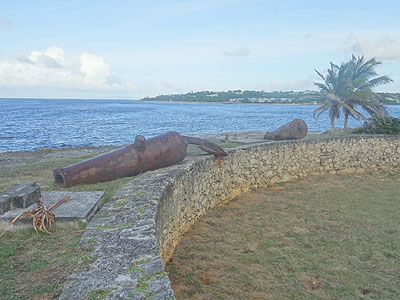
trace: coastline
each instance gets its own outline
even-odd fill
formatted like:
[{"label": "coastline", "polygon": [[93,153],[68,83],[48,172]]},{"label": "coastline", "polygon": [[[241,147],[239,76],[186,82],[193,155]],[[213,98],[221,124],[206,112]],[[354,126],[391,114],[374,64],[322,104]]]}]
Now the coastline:
[{"label": "coastline", "polygon": [[283,105],[294,106],[313,105],[317,105],[319,104],[307,103],[258,103],[238,103],[218,102],[196,101],[197,102],[191,101],[167,101],[147,100],[138,100],[138,102],[158,103],[181,103],[200,104],[215,104],[234,105]]},{"label": "coastline", "polygon": [[[322,103],[289,103],[285,102],[279,103],[264,103],[266,102],[261,103],[255,102],[246,103],[242,103],[232,102],[234,103],[226,102],[220,102],[194,101],[170,101],[150,100],[133,100],[138,102],[155,103],[182,103],[203,104],[216,104],[237,105],[269,105],[273,106],[275,105],[296,106],[304,106],[308,105],[317,106],[321,104]],[[393,103],[389,104],[384,104],[382,105],[389,106],[400,106],[400,103]],[[110,100],[125,100],[123,99],[107,99]],[[95,100],[97,99],[93,99],[91,100]]]},{"label": "coastline", "polygon": [[[256,102],[251,102],[247,103],[239,102],[224,102],[202,101],[178,101],[174,100],[170,101],[152,100],[135,99],[117,98],[41,98],[33,97],[35,98],[17,97],[0,97],[0,101],[3,100],[7,100],[11,99],[16,100],[53,100],[57,101],[62,100],[70,100],[99,101],[131,101],[138,102],[161,103],[176,103],[211,104],[248,105],[284,105],[293,106],[314,105],[316,106],[322,103],[318,103],[314,104],[313,102],[307,103],[292,103],[282,102],[278,103],[260,102],[262,103]],[[383,105],[388,106],[400,106],[400,102],[398,103],[392,103],[388,104],[384,103]]]}]

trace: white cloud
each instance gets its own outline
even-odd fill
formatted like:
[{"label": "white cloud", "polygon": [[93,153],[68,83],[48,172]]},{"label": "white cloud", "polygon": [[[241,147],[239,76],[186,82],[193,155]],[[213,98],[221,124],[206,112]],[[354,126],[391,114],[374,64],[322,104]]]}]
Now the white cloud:
[{"label": "white cloud", "polygon": [[57,46],[53,46],[41,51],[34,50],[28,55],[13,59],[0,61],[0,87],[49,87],[62,88],[85,89],[105,89],[120,88],[124,83],[120,82],[112,75],[110,66],[103,57],[85,53],[77,57],[69,55],[61,48]]},{"label": "white cloud", "polygon": [[0,13],[0,29],[5,29],[13,26],[14,24],[13,22],[9,20],[6,16]]},{"label": "white cloud", "polygon": [[238,57],[245,57],[249,56],[250,52],[250,50],[246,47],[241,47],[243,48],[238,48],[226,51],[223,52],[223,54],[227,56]]},{"label": "white cloud", "polygon": [[355,55],[363,55],[367,58],[371,58],[374,57],[379,60],[386,61],[392,61],[400,59],[400,42],[395,38],[391,36],[386,35],[381,37],[380,39],[373,39],[363,36],[353,36],[349,37],[348,41],[348,45],[349,45],[347,49],[352,51]]},{"label": "white cloud", "polygon": [[108,85],[107,81],[111,75],[111,69],[110,65],[105,62],[104,58],[97,56],[85,53],[80,56],[80,70],[82,74],[84,74],[83,78],[86,83],[90,85],[95,85],[106,86]]}]

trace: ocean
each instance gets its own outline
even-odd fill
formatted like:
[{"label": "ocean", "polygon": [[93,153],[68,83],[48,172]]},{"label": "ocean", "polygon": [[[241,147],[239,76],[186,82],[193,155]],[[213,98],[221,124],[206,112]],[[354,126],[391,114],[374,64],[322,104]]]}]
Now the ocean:
[{"label": "ocean", "polygon": [[[301,118],[307,123],[310,131],[324,131],[330,128],[330,123],[327,112],[321,116],[318,121],[313,119],[313,112],[317,106],[313,105],[264,105],[189,103],[150,102],[119,100],[48,99],[0,99],[0,152],[12,151],[33,150],[41,148],[54,148],[84,146],[117,145],[133,143],[135,136],[139,134],[149,137],[155,136],[172,130],[187,135],[200,135],[231,131],[272,130],[296,118]],[[400,117],[400,106],[388,106],[391,116]],[[359,126],[363,123],[352,119],[349,122],[349,127]],[[339,119],[336,123],[339,127],[343,127],[343,120]]]}]

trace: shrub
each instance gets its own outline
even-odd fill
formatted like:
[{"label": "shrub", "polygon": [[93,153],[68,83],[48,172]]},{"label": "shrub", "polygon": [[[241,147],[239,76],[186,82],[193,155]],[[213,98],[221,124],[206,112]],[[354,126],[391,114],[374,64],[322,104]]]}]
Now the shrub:
[{"label": "shrub", "polygon": [[363,134],[386,134],[399,135],[400,133],[400,118],[388,117],[384,118],[374,118],[370,119],[364,123],[363,127],[361,127],[355,130],[354,133]]}]

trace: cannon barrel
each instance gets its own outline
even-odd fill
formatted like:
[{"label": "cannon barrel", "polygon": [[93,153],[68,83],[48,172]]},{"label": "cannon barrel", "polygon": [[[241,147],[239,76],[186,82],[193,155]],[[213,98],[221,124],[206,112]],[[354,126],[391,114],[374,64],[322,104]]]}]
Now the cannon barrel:
[{"label": "cannon barrel", "polygon": [[300,119],[294,119],[294,120],[281,126],[275,130],[270,132],[271,131],[267,131],[264,136],[264,139],[278,140],[282,140],[299,139],[303,138],[307,135],[308,129],[306,122]]},{"label": "cannon barrel", "polygon": [[143,172],[175,164],[183,160],[186,157],[187,143],[183,137],[177,132],[166,132],[168,133],[145,140],[144,136],[139,135],[135,137],[135,143],[128,145],[116,150],[63,168],[54,169],[53,173],[56,183],[66,187],[73,186],[79,184],[88,184],[113,180],[118,178],[136,175]]}]

